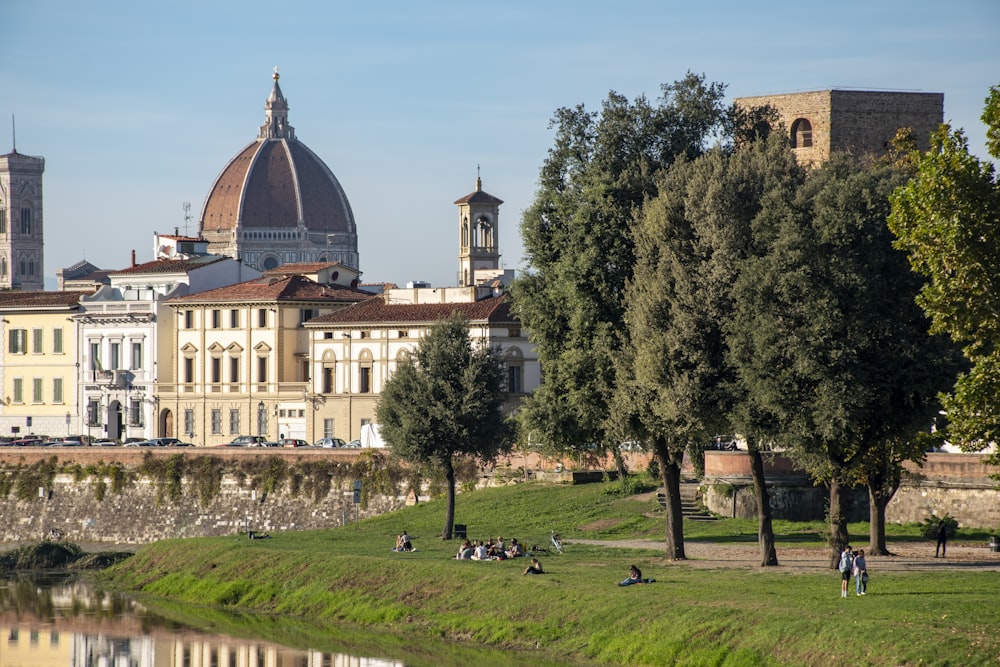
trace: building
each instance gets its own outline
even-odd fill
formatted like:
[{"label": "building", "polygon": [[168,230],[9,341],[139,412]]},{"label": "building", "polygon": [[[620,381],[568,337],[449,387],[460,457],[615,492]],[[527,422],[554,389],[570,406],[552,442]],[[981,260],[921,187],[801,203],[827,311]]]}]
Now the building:
[{"label": "building", "polygon": [[44,170],[44,158],[22,155],[14,148],[11,153],[0,155],[0,289],[18,289],[28,291],[39,291],[44,289],[43,239],[43,200],[42,177]]},{"label": "building", "polygon": [[76,379],[79,354],[77,332],[73,318],[79,310],[79,301],[84,292],[0,291],[0,333],[3,339],[0,385],[3,391],[0,409],[0,435],[17,438],[32,434],[59,437],[79,433],[75,430],[79,422]]},{"label": "building", "polygon": [[173,298],[165,302],[172,311],[173,325],[158,366],[157,393],[160,436],[185,438],[199,445],[213,446],[227,443],[239,435],[260,435],[272,441],[282,436],[300,438],[307,436],[306,411],[310,366],[309,337],[303,323],[372,296],[355,288],[358,271],[337,263],[316,263],[297,267],[302,271],[290,274],[281,267],[258,279]]},{"label": "building", "polygon": [[541,373],[535,349],[517,318],[511,314],[509,296],[481,285],[477,287],[394,289],[333,313],[310,320],[305,326],[309,333],[312,370],[307,397],[310,403],[307,424],[311,437],[338,437],[348,441],[360,437],[363,427],[375,422],[375,409],[384,384],[394,372],[399,360],[412,352],[431,326],[455,313],[463,315],[469,320],[469,333],[472,344],[494,346],[501,350],[506,368],[509,409],[513,409],[524,396],[540,385]]},{"label": "building", "polygon": [[275,68],[273,88],[265,103],[265,122],[259,129],[258,137],[238,153],[226,164],[208,192],[199,221],[200,236],[209,242],[209,252],[230,256],[262,271],[297,262],[336,262],[355,269],[359,267],[355,219],[345,192],[329,167],[298,138],[288,120],[289,106],[278,84],[279,76]]},{"label": "building", "polygon": [[160,259],[135,265],[108,273],[109,284],[80,299],[80,312],[74,318],[79,328],[78,336],[81,343],[78,383],[79,413],[84,419],[79,430],[94,437],[122,440],[133,438],[147,439],[164,435],[173,425],[157,420],[155,388],[161,366],[165,364],[169,370],[177,348],[173,347],[173,310],[162,305],[168,299],[261,277],[261,273],[229,257],[205,254],[206,243],[193,238],[154,235],[154,250]]},{"label": "building", "polygon": [[778,112],[780,122],[788,134],[800,164],[814,165],[827,161],[833,152],[847,152],[859,156],[884,154],[900,128],[911,128],[918,148],[928,150],[930,136],[943,121],[944,94],[934,93],[830,89],[817,91],[736,98],[734,104],[746,108],[769,105]]},{"label": "building", "polygon": [[458,285],[465,287],[486,284],[498,279],[508,285],[513,276],[513,271],[505,272],[500,265],[500,254],[498,242],[499,210],[502,200],[482,190],[482,180],[477,176],[475,191],[453,202],[458,206],[460,243],[459,248],[459,272]]}]

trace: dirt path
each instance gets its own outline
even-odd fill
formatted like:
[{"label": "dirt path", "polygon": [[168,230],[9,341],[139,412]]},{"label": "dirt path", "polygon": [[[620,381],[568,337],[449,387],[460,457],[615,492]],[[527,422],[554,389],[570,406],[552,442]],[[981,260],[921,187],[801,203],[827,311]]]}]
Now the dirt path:
[{"label": "dirt path", "polygon": [[[933,558],[933,544],[890,543],[891,556],[866,556],[871,571],[928,571],[957,570],[1000,571],[1000,553],[990,551],[988,547],[957,543],[948,545],[947,558]],[[725,545],[687,540],[684,544],[686,561],[664,561],[671,565],[709,569],[730,568],[765,571],[771,568],[761,568],[759,548],[756,544]],[[808,548],[779,548],[777,554],[781,569],[785,571],[806,572],[830,572],[830,553],[825,547]],[[581,544],[661,550],[665,547],[663,541],[645,540],[593,540],[576,539],[563,541],[566,545]]]}]

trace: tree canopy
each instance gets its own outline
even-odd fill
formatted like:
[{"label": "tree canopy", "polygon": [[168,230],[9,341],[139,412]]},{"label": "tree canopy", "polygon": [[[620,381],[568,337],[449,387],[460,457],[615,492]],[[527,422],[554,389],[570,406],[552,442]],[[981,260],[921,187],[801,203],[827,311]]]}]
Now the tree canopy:
[{"label": "tree canopy", "polygon": [[485,346],[473,349],[468,333],[468,321],[463,317],[455,315],[431,327],[412,354],[398,362],[396,372],[387,380],[376,409],[380,432],[394,454],[410,462],[435,466],[444,472],[448,496],[447,512],[442,537],[450,540],[454,521],[455,483],[453,460],[456,455],[469,455],[485,461],[491,460],[511,447],[510,429],[502,409],[506,397],[502,362],[497,349]]},{"label": "tree canopy", "polygon": [[[976,451],[991,443],[1000,443],[1000,236],[1000,188],[993,164],[970,155],[964,132],[943,125],[933,137],[929,152],[913,155],[914,177],[893,194],[890,227],[897,237],[896,246],[907,251],[912,268],[927,279],[917,300],[931,319],[933,332],[948,334],[958,344],[973,367],[958,378],[951,394],[943,398],[948,420],[947,437],[964,448]],[[990,89],[982,119],[987,126],[988,148],[992,157],[1000,159],[1000,85]],[[994,462],[1000,464],[1000,454],[993,455]]]}]

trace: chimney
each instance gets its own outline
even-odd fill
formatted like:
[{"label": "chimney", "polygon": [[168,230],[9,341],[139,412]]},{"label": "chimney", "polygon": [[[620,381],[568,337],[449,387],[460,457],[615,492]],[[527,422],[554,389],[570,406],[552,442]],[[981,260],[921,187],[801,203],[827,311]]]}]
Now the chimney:
[{"label": "chimney", "polygon": [[136,253],[135,249],[132,249],[131,254],[131,266],[134,267],[136,266]]}]

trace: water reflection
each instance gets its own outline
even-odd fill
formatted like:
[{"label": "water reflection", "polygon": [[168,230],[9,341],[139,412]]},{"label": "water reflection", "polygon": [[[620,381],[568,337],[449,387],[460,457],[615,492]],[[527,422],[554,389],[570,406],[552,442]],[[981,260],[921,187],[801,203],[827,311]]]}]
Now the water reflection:
[{"label": "water reflection", "polygon": [[289,648],[269,642],[206,634],[157,617],[127,596],[107,592],[77,580],[52,578],[25,578],[0,582],[0,667],[159,667],[401,667],[404,663],[391,660]]}]

